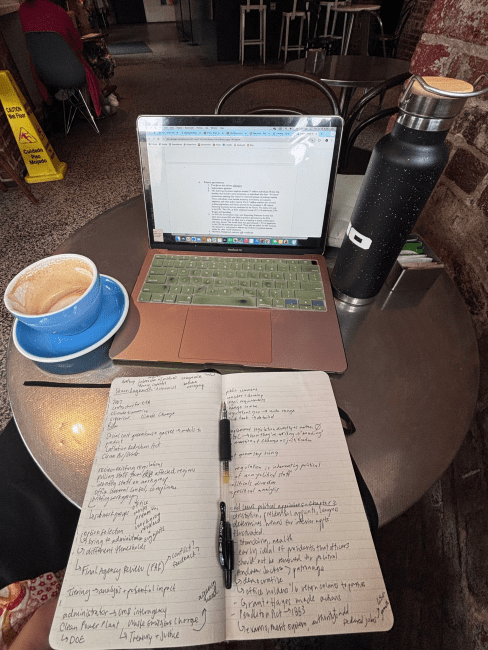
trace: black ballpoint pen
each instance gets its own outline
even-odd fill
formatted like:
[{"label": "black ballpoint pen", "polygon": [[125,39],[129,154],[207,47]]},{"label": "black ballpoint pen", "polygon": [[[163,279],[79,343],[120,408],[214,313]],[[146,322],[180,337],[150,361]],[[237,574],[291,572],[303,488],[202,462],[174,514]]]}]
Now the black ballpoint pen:
[{"label": "black ballpoint pen", "polygon": [[227,417],[226,405],[224,401],[222,408],[221,418],[219,428],[219,459],[221,463],[221,491],[220,514],[218,549],[219,561],[224,572],[224,581],[226,589],[230,589],[232,585],[232,572],[234,564],[234,557],[231,525],[226,519],[226,502],[228,501],[229,471],[229,463],[232,457],[231,449],[230,423]]}]

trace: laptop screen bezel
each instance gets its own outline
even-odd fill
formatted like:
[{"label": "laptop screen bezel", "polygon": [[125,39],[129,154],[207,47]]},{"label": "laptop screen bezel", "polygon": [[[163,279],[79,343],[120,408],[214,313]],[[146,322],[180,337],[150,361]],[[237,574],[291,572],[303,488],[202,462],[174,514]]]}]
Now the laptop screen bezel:
[{"label": "laptop screen bezel", "polygon": [[[324,254],[337,172],[344,120],[338,116],[315,115],[311,116],[257,115],[223,115],[181,116],[140,115],[137,119],[137,131],[144,197],[149,244],[151,249],[191,252],[207,252],[286,255]],[[216,126],[267,127],[309,127],[332,128],[336,130],[336,135],[325,208],[322,233],[316,246],[254,245],[195,243],[187,242],[183,244],[179,243],[155,241],[153,234],[155,223],[149,173],[146,133],[141,123],[148,118],[159,118],[163,126],[199,126],[212,127]]]}]

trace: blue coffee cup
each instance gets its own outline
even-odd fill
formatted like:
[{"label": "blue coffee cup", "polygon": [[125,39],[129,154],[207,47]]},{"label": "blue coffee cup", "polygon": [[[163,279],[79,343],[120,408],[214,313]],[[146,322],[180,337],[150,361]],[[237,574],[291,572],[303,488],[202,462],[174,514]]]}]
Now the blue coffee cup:
[{"label": "blue coffee cup", "polygon": [[[89,258],[74,254],[61,254],[42,259],[27,267],[13,278],[5,290],[4,301],[7,308],[20,322],[43,333],[69,335],[79,334],[90,327],[99,316],[102,304],[102,294],[100,278],[96,266]],[[43,313],[36,313],[45,306],[51,307]]]}]

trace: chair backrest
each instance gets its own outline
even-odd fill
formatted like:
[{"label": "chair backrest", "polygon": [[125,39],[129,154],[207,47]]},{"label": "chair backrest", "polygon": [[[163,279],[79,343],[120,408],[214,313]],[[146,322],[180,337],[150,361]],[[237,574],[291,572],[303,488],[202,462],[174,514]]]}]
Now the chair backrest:
[{"label": "chair backrest", "polygon": [[61,35],[55,32],[29,32],[24,35],[35,71],[42,82],[47,85],[62,88],[75,88],[81,86],[86,80],[85,69],[70,46]]},{"label": "chair backrest", "polygon": [[372,116],[361,121],[354,127],[356,120],[366,105],[377,96],[383,97],[386,91],[397,86],[402,86],[407,79],[411,77],[411,73],[407,72],[391,78],[383,83],[379,84],[363,95],[363,96],[351,109],[344,125],[343,134],[339,164],[339,173],[343,173],[348,165],[350,153],[357,138],[363,130],[380,119],[393,115],[398,112],[398,105],[376,112]]},{"label": "chair backrest", "polygon": [[402,8],[397,25],[394,32],[393,37],[389,39],[390,50],[389,55],[394,58],[396,56],[400,38],[406,26],[407,22],[417,3],[417,0],[406,0]]},{"label": "chair backrest", "polygon": [[395,29],[394,35],[396,40],[399,39],[405,27],[407,21],[415,7],[418,0],[405,0],[404,4],[400,13],[398,23]]},{"label": "chair backrest", "polygon": [[[256,84],[254,95],[251,99],[259,101],[267,102],[267,105],[261,105],[249,108],[249,98],[247,98],[247,105],[244,110],[238,110],[237,112],[243,114],[287,114],[304,115],[309,114],[340,115],[336,97],[332,90],[325,84],[303,74],[275,72],[277,73],[265,73],[242,80],[225,91],[217,103],[215,114],[222,114],[224,105],[231,96],[241,89],[251,84]],[[281,87],[278,92],[279,100],[287,102],[290,95],[286,93],[285,82],[296,82],[313,87],[319,91],[320,103],[325,96],[327,100],[327,110],[319,105],[320,110],[312,110],[300,109],[293,106],[281,106],[269,99],[272,92],[271,84],[267,82],[278,81]],[[293,84],[293,100],[302,99],[305,104],[310,98],[302,98],[297,86]],[[242,97],[240,104],[246,104],[246,97]],[[261,88],[258,86],[259,82],[266,82],[261,84]],[[289,92],[292,86],[290,83]]]}]

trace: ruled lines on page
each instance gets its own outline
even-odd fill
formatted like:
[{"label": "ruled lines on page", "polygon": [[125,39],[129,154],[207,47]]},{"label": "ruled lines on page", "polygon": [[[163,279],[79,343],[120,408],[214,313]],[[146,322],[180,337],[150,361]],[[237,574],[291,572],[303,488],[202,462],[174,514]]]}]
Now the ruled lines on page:
[{"label": "ruled lines on page", "polygon": [[186,646],[223,640],[225,633],[224,587],[216,553],[217,517],[219,501],[218,425],[221,397],[221,380],[219,374],[198,374],[116,379],[112,385],[100,440],[50,637],[54,648],[137,648]]},{"label": "ruled lines on page", "polygon": [[233,457],[230,474],[231,518],[235,547],[235,586],[226,594],[227,616],[227,639],[280,637],[367,632],[390,629],[393,622],[392,613],[348,451],[329,378],[325,373],[259,373],[251,384],[244,375],[223,376],[223,393],[231,426]]}]

